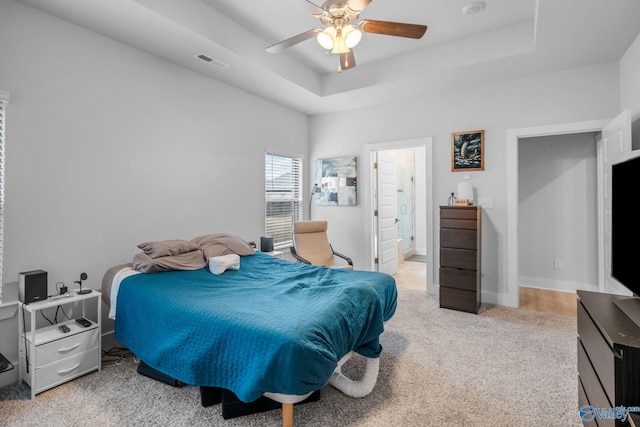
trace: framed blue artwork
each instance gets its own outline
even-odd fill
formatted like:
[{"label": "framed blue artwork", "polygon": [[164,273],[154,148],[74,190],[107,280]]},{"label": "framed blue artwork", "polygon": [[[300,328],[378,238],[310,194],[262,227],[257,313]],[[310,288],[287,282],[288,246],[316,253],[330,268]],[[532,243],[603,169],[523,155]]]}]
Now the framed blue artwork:
[{"label": "framed blue artwork", "polygon": [[355,157],[343,157],[337,158],[319,159],[315,161],[315,181],[316,187],[313,195],[317,205],[338,206],[352,206],[357,204],[357,158]]}]

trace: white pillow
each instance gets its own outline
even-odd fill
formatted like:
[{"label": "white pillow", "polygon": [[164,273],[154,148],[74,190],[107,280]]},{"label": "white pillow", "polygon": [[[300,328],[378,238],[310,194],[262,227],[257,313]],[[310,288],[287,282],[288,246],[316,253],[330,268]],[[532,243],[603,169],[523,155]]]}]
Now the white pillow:
[{"label": "white pillow", "polygon": [[226,255],[218,256],[209,258],[209,270],[214,274],[218,275],[222,273],[227,270],[240,270],[240,256],[236,254],[228,254]]}]

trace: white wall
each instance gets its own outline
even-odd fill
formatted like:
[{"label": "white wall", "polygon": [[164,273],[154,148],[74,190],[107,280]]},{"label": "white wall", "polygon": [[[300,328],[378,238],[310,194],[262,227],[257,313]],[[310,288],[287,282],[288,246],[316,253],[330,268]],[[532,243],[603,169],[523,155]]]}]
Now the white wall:
[{"label": "white wall", "polygon": [[640,69],[640,34],[628,49],[620,62],[620,107],[621,111],[628,109],[631,110],[633,123],[632,132],[632,142],[634,151],[640,149],[640,74],[638,70]]},{"label": "white wall", "polygon": [[[482,254],[483,282],[482,282],[484,302],[498,302],[507,292],[507,266],[506,133],[508,129],[532,126],[602,119],[616,117],[619,109],[619,68],[617,62],[529,77],[486,86],[433,94],[423,97],[354,111],[316,116],[311,119],[311,146],[310,159],[361,154],[365,144],[369,143],[428,137],[433,137],[434,183],[435,190],[432,217],[437,218],[438,206],[446,204],[450,192],[455,191],[463,174],[450,171],[451,159],[450,136],[452,132],[479,129],[485,129],[485,170],[470,173],[478,197],[493,199],[493,209],[484,209]],[[359,171],[358,182],[359,206],[338,209],[330,207],[313,207],[314,218],[330,220],[334,245],[353,255],[355,268],[367,268],[371,261],[368,245],[371,237],[369,229],[360,225],[369,221],[361,196],[368,193],[370,177],[368,171]],[[435,253],[433,270],[437,273],[438,225],[436,218],[433,224],[434,240],[427,248]]]},{"label": "white wall", "polygon": [[131,261],[138,243],[149,240],[188,238],[211,232],[232,232],[248,240],[257,240],[264,232],[264,153],[267,148],[308,155],[308,117],[295,112],[14,2],[3,0],[0,4],[0,88],[9,91],[12,97],[7,111],[4,282],[15,281],[20,271],[40,268],[48,271],[50,294],[59,280],[72,287],[82,271],[88,274],[87,286],[99,290],[103,273],[113,265]]},{"label": "white wall", "polygon": [[620,111],[630,109],[632,113],[632,119],[640,119],[640,34],[628,49],[620,61]]},{"label": "white wall", "polygon": [[[518,156],[519,211],[518,225],[519,253],[519,285],[556,290],[574,292],[578,289],[598,291],[598,250],[596,137],[594,133],[575,134],[519,139]],[[556,259],[562,264],[558,270],[554,265]]]}]

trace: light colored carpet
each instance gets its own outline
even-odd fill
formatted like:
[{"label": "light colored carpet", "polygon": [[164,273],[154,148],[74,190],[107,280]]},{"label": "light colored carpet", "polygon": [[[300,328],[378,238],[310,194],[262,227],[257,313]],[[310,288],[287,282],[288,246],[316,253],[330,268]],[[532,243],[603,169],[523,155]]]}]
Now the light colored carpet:
[{"label": "light colored carpet", "polygon": [[[320,401],[295,407],[293,423],[297,426],[533,426],[580,426],[577,398],[576,340],[576,320],[569,317],[495,306],[483,306],[481,313],[476,315],[438,308],[438,300],[422,291],[400,288],[397,314],[387,324],[382,339],[381,369],[376,387],[370,395],[361,399],[353,399],[328,386],[323,389]],[[13,385],[0,389],[0,425],[17,426],[230,426],[281,426],[281,411],[277,410],[228,420],[222,420],[219,405],[204,409],[200,404],[198,387],[174,388],[137,374],[133,358],[127,358],[123,363],[106,365],[101,371],[90,374],[40,394],[32,401],[27,385]],[[362,370],[362,360],[348,362],[345,371],[357,376]]]}]

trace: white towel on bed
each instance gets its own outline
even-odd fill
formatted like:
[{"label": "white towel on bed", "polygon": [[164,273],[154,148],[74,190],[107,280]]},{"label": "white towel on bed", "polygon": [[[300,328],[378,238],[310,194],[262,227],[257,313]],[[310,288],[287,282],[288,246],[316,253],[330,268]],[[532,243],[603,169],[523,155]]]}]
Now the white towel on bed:
[{"label": "white towel on bed", "polygon": [[236,254],[228,254],[226,255],[218,256],[209,258],[209,270],[214,274],[218,275],[222,273],[227,270],[240,270],[240,256]]}]

